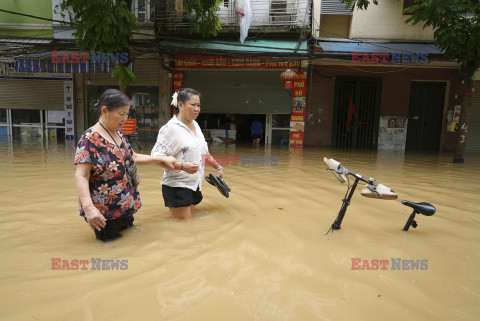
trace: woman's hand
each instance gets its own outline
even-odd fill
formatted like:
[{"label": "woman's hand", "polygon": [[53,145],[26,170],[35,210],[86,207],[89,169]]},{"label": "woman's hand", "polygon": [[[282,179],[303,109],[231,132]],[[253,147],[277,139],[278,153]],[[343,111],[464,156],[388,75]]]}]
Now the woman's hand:
[{"label": "woman's hand", "polygon": [[178,162],[173,156],[160,156],[160,158],[158,162],[158,165],[168,170],[175,170],[175,163]]},{"label": "woman's hand", "polygon": [[225,175],[224,174],[223,169],[221,169],[217,171],[217,176],[221,178],[222,179],[224,179]]},{"label": "woman's hand", "polygon": [[85,217],[89,225],[93,230],[97,229],[99,232],[106,224],[106,220],[100,212],[94,205],[91,198],[89,188],[89,183],[90,173],[92,165],[91,163],[81,163],[76,165],[75,180],[76,187],[79,198],[85,213]]},{"label": "woman's hand", "polygon": [[99,231],[104,227],[106,226],[106,220],[104,217],[96,207],[92,206],[92,207],[88,209],[84,207],[85,215],[87,222],[94,231],[95,229]]},{"label": "woman's hand", "polygon": [[186,163],[181,163],[182,169],[184,171],[190,174],[193,174],[197,172],[199,168],[199,165],[195,163],[189,162],[184,162]]}]

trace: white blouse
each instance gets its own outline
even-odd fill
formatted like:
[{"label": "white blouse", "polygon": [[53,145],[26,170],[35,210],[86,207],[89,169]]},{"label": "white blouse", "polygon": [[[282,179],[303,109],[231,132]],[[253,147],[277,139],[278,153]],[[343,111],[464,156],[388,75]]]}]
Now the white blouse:
[{"label": "white blouse", "polygon": [[156,143],[151,152],[152,156],[172,156],[181,162],[191,162],[199,164],[199,170],[194,174],[189,174],[181,170],[168,170],[164,169],[164,175],[160,184],[172,187],[179,187],[188,188],[194,191],[201,187],[204,176],[205,164],[203,164],[205,156],[208,152],[208,147],[203,134],[197,122],[193,121],[195,128],[195,133],[190,129],[175,116],[174,116],[160,129],[158,135]]}]

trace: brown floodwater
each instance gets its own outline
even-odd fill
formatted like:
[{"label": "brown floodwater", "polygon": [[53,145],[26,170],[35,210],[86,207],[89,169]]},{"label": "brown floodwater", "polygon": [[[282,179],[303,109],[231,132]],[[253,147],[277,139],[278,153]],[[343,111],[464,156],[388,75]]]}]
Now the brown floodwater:
[{"label": "brown floodwater", "polygon": [[[229,199],[224,198],[214,187],[204,183],[204,199],[193,219],[188,221],[174,221],[163,204],[160,181],[164,170],[152,165],[139,167],[143,207],[135,216],[135,226],[123,232],[122,238],[110,243],[100,243],[77,212],[77,198],[74,185],[74,142],[60,143],[24,140],[0,143],[0,183],[0,252],[0,320],[7,320],[380,320],[480,320],[480,207],[479,203],[480,155],[467,155],[465,164],[453,165],[451,154],[421,153],[401,153],[313,148],[299,150],[276,147],[268,150],[246,146],[214,146],[210,148],[212,155],[239,157],[238,165],[249,155],[269,157],[269,166],[226,166],[226,181],[233,188]],[[342,224],[342,229],[325,235],[337,215],[347,186],[340,184],[325,168],[323,156],[333,157],[352,170],[394,189],[399,195],[398,200],[391,201],[363,198],[357,189]],[[438,210],[434,216],[417,215],[418,228],[401,231],[411,211],[401,204],[401,200],[431,202]],[[387,260],[386,269],[352,270],[352,258],[364,260]],[[87,260],[86,269],[69,270],[74,260]],[[108,260],[125,260],[115,269]],[[407,260],[423,260],[419,268]],[[146,143],[142,151],[149,152],[153,144]],[[407,266],[393,265],[392,258]],[[63,261],[53,264],[55,258]]]}]

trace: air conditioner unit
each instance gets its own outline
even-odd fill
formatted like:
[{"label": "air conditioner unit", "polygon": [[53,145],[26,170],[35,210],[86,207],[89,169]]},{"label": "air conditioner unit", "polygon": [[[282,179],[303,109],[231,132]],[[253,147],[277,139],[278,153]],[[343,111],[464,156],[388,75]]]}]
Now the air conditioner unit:
[{"label": "air conditioner unit", "polygon": [[292,22],[296,21],[297,17],[298,5],[297,1],[277,0],[272,0],[270,4],[270,22]]}]

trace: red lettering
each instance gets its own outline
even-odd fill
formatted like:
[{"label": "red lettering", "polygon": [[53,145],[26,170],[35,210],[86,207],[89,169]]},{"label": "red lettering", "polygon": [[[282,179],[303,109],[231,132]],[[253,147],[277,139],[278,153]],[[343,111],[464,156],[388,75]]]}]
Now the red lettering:
[{"label": "red lettering", "polygon": [[368,63],[372,62],[370,60],[369,54],[368,53],[364,53],[362,57],[362,62],[364,63]]},{"label": "red lettering", "polygon": [[380,260],[381,270],[387,270],[388,268],[387,266],[389,262],[388,260]]},{"label": "red lettering", "polygon": [[229,162],[229,160],[230,156],[226,155],[224,155],[223,157],[222,155],[221,162],[221,166],[228,166]]},{"label": "red lettering", "polygon": [[207,154],[202,154],[202,158],[201,163],[204,167],[205,166],[207,165]]},{"label": "red lettering", "polygon": [[63,59],[62,63],[63,62],[68,63],[72,62],[70,60],[69,54],[67,53],[62,53]]},{"label": "red lettering", "polygon": [[88,62],[89,54],[90,53],[81,53],[79,54],[81,61],[79,62],[84,63]]},{"label": "red lettering", "polygon": [[62,260],[62,264],[63,262],[61,269],[64,270],[70,270],[70,268],[69,261],[67,260]]},{"label": "red lettering", "polygon": [[240,158],[239,156],[232,156],[232,166],[238,166],[237,160],[238,162]]},{"label": "red lettering", "polygon": [[379,268],[378,259],[375,259],[371,261],[371,270],[378,270]]},{"label": "red lettering", "polygon": [[361,52],[352,52],[352,63],[360,63],[362,62],[360,58],[361,54]]},{"label": "red lettering", "polygon": [[388,53],[380,53],[381,63],[388,63],[388,62],[387,58],[391,55]]},{"label": "red lettering", "polygon": [[361,261],[361,259],[359,258],[352,258],[351,261],[352,261],[352,265],[351,269],[354,270],[360,270],[361,268],[359,264]]},{"label": "red lettering", "polygon": [[61,262],[61,258],[51,258],[52,264],[51,270],[60,270],[61,268],[59,264]]},{"label": "red lettering", "polygon": [[78,63],[79,61],[79,54],[77,53],[72,53],[71,56],[71,63]]},{"label": "red lettering", "polygon": [[371,62],[374,63],[378,63],[379,61],[379,54],[377,53],[372,53],[371,58]]},{"label": "red lettering", "polygon": [[362,260],[362,270],[370,270],[369,261],[367,260]]},{"label": "red lettering", "polygon": [[60,51],[53,51],[51,52],[52,56],[51,62],[53,63],[57,63],[64,62],[59,60],[62,58],[60,58],[62,54]]},{"label": "red lettering", "polygon": [[78,260],[76,259],[75,259],[71,261],[71,268],[69,269],[74,270],[78,270],[79,266],[78,264]]},{"label": "red lettering", "polygon": [[86,270],[89,269],[85,266],[89,264],[89,260],[80,260],[80,265],[82,265],[81,270]]}]

